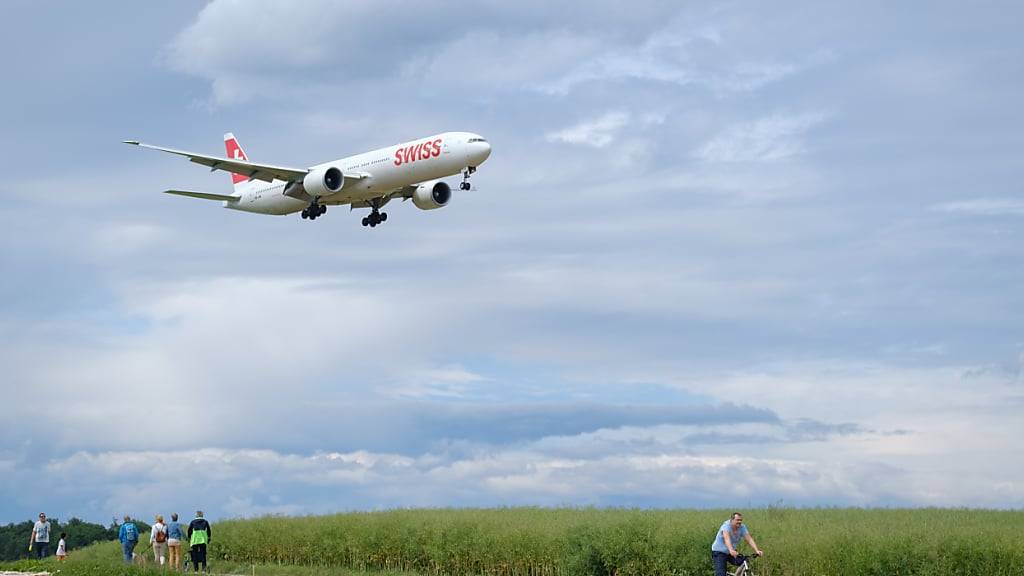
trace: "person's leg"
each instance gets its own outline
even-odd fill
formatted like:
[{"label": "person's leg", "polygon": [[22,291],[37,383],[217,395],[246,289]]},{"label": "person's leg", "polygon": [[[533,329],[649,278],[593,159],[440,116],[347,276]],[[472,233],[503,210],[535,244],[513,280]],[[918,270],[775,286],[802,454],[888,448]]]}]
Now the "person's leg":
[{"label": "person's leg", "polygon": [[122,542],[122,547],[124,562],[130,564],[132,561],[132,548],[129,542]]},{"label": "person's leg", "polygon": [[727,576],[726,565],[726,559],[729,555],[721,552],[713,551],[712,554],[712,559],[715,575],[716,576]]},{"label": "person's leg", "polygon": [[168,543],[168,563],[173,570],[177,570],[178,566],[177,562],[180,544],[176,543]]},{"label": "person's leg", "polygon": [[48,555],[49,542],[45,542],[41,544],[40,548],[41,556],[42,558],[46,558]]}]

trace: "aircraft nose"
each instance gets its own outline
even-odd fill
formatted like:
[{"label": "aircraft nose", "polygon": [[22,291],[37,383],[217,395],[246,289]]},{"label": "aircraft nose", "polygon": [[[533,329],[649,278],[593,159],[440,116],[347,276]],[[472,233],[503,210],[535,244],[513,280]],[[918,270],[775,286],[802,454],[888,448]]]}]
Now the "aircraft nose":
[{"label": "aircraft nose", "polygon": [[491,150],[491,145],[485,141],[472,143],[474,148],[472,152],[475,161],[477,165],[483,162],[490,156]]}]

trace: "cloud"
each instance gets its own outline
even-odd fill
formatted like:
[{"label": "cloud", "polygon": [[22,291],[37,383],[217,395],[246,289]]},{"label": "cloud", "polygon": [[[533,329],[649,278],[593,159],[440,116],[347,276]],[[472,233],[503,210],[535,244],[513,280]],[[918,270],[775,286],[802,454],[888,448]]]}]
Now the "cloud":
[{"label": "cloud", "polygon": [[591,121],[586,121],[571,127],[555,132],[549,132],[546,136],[547,141],[584,145],[599,148],[605,147],[613,141],[615,132],[627,125],[630,120],[630,114],[623,112],[609,112]]},{"label": "cloud", "polygon": [[976,199],[943,203],[931,206],[931,210],[951,214],[969,216],[1019,216],[1024,215],[1024,201],[1012,198],[980,198]]},{"label": "cloud", "polygon": [[805,133],[828,119],[829,115],[822,112],[810,112],[797,115],[774,115],[751,122],[732,126],[697,149],[694,156],[702,161],[716,163],[761,162],[774,162],[788,159],[805,153],[806,149],[800,138]]},{"label": "cloud", "polygon": [[774,60],[764,56],[737,57],[734,44],[737,36],[750,35],[750,31],[734,29],[739,27],[731,18],[730,10],[682,10],[645,38],[643,42],[631,45],[616,45],[585,60],[558,78],[540,85],[540,90],[546,94],[566,96],[585,84],[644,82],[669,84],[678,87],[705,88],[718,98],[755,91],[830,61],[835,57],[827,50],[818,50],[786,60]]},{"label": "cloud", "polygon": [[[4,42],[25,85],[60,88],[2,93],[9,138],[0,144],[9,167],[0,210],[0,361],[3,365],[0,476],[7,519],[52,508],[106,520],[112,512],[156,507],[136,479],[194,471],[206,484],[161,490],[187,509],[207,490],[223,514],[318,512],[356,506],[587,503],[628,505],[728,505],[736,496],[718,489],[724,472],[752,478],[751,501],[889,505],[1021,505],[1020,492],[1003,479],[1019,475],[1021,314],[1022,248],[1015,225],[1019,138],[1016,18],[937,5],[915,26],[883,6],[770,6],[594,1],[587,8],[535,0],[478,4],[308,1],[299,12],[287,2],[216,0],[81,9],[131,37],[54,21],[43,3],[19,3]],[[254,159],[303,166],[450,128],[486,133],[495,154],[447,209],[425,213],[395,202],[386,227],[359,228],[360,213],[334,209],[321,221],[247,215],[159,193],[170,186],[227,191],[230,181],[173,157],[124,147],[124,137],[217,153],[223,131],[238,129]],[[57,25],[60,45],[37,46],[32,39]],[[877,31],[878,50],[862,51],[864,29]],[[157,419],[174,433],[150,434]]]}]

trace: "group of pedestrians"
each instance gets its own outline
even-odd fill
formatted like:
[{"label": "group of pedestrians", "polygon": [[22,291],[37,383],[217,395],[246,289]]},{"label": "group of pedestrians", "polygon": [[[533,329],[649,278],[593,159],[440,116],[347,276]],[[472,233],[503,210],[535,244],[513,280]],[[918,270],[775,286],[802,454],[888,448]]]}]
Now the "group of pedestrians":
[{"label": "group of pedestrians", "polygon": [[[175,570],[181,569],[183,543],[187,542],[190,559],[193,569],[197,572],[207,572],[207,548],[212,536],[212,529],[209,523],[203,516],[203,511],[197,511],[196,516],[186,528],[178,520],[178,515],[174,512],[169,523],[165,523],[163,515],[157,515],[150,531],[149,541],[155,562],[162,566],[166,565]],[[133,563],[136,557],[134,550],[139,541],[139,530],[127,514],[119,530],[119,535],[125,563]],[[184,570],[189,572],[189,562],[185,562]]]}]

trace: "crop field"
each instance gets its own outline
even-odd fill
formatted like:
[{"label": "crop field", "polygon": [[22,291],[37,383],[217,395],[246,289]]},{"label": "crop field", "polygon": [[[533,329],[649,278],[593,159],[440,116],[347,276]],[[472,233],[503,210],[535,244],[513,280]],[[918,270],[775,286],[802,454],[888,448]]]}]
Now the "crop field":
[{"label": "crop field", "polygon": [[[712,575],[708,551],[715,531],[731,510],[513,509],[410,510],[303,517],[270,517],[215,522],[210,565],[215,574],[270,576],[565,575]],[[755,538],[768,555],[755,563],[756,573],[763,576],[795,576],[1024,575],[1024,512],[947,509],[770,509],[741,510]],[[61,576],[141,576],[166,573],[150,562],[147,570],[123,565],[117,542],[105,542],[70,551],[68,562],[59,565],[52,557],[42,562],[24,560],[0,565],[0,570],[61,572]],[[144,542],[136,550],[150,556]]]},{"label": "crop field", "polygon": [[[558,576],[565,575],[711,575],[709,555],[714,533],[732,510],[512,509],[405,510],[309,517],[274,517],[216,522],[210,553],[215,560],[243,565],[295,565],[366,570],[404,571],[432,575]],[[756,562],[757,573],[766,576],[854,575],[889,576],[905,575],[1024,576],[1024,512],[950,509],[807,509],[769,508],[743,511],[746,523],[766,556]]]}]

